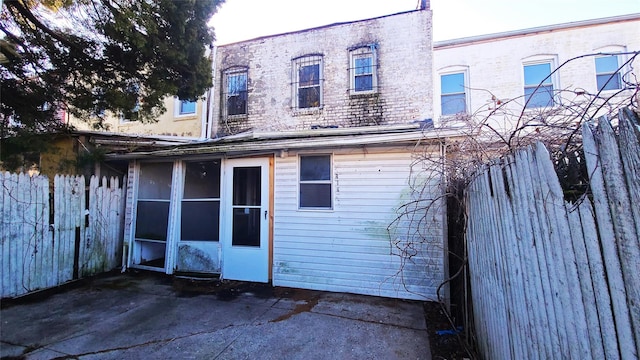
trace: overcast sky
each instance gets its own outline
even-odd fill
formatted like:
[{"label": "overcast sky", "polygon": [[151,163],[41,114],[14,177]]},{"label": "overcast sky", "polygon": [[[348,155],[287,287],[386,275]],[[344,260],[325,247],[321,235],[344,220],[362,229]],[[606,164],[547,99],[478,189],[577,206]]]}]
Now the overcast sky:
[{"label": "overcast sky", "polygon": [[[635,13],[640,13],[640,0],[431,0],[434,26],[433,32],[435,41],[574,21]],[[226,0],[212,20],[218,45],[264,36],[304,29],[339,22],[358,20],[416,9],[420,0],[230,0]]]}]

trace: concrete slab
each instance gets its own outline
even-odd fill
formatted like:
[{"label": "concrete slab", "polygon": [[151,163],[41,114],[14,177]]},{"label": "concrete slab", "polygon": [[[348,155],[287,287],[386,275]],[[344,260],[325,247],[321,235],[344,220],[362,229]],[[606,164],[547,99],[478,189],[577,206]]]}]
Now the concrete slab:
[{"label": "concrete slab", "polygon": [[272,287],[268,285],[230,282],[198,284],[195,289],[172,281],[169,277],[146,274],[141,275],[125,274],[90,281],[86,285],[37,300],[6,306],[0,312],[0,348],[2,357],[12,356],[27,359],[53,359],[57,358],[102,359],[152,358],[173,359],[319,359],[332,358],[351,359],[374,358],[397,359],[431,359],[422,303],[418,302],[364,296]]}]

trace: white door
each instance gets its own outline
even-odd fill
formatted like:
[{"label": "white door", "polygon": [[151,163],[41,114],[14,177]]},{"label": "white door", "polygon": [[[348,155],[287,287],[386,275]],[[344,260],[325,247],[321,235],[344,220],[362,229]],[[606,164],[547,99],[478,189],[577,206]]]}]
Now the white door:
[{"label": "white door", "polygon": [[234,159],[225,161],[224,186],[224,228],[222,241],[223,245],[223,256],[222,275],[224,279],[260,282],[269,282],[269,254],[268,232],[269,186],[269,158],[258,158],[256,159]]}]

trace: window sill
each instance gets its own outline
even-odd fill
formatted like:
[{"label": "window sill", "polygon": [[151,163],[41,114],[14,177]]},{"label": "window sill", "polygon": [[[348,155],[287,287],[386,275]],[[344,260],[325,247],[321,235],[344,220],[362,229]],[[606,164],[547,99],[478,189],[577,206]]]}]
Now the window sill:
[{"label": "window sill", "polygon": [[380,96],[379,92],[374,90],[375,91],[368,91],[356,92],[352,90],[351,90],[349,94],[349,98],[351,99],[368,98],[375,98]]},{"label": "window sill", "polygon": [[301,109],[297,108],[293,108],[293,116],[297,116],[312,115],[322,114],[323,110],[323,107],[317,107],[315,108],[305,108]]},{"label": "window sill", "polygon": [[248,119],[248,114],[240,114],[238,115],[228,115],[225,117],[223,118],[226,120],[230,120],[235,121]]},{"label": "window sill", "polygon": [[297,211],[302,212],[321,212],[328,213],[333,212],[336,210],[333,208],[298,208]]},{"label": "window sill", "polygon": [[187,114],[181,114],[175,115],[173,120],[176,121],[190,120],[197,119],[197,114],[195,113],[189,113]]}]

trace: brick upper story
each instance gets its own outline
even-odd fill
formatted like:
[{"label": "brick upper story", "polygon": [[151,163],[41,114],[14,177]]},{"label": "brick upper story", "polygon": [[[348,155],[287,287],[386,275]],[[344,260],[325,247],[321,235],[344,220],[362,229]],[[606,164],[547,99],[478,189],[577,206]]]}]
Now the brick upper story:
[{"label": "brick upper story", "polygon": [[432,117],[432,71],[431,10],[416,10],[371,19],[331,25],[278,35],[263,37],[217,47],[215,59],[215,81],[216,97],[213,114],[214,134],[221,136],[251,130],[299,130],[317,127],[345,127],[410,123]]}]

